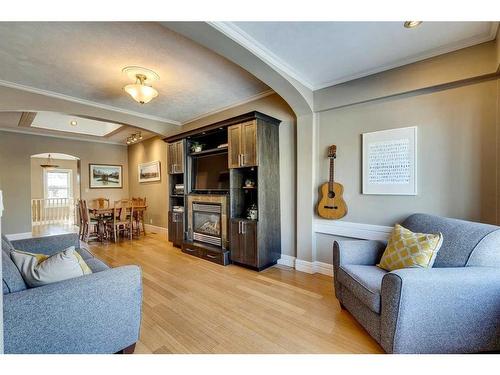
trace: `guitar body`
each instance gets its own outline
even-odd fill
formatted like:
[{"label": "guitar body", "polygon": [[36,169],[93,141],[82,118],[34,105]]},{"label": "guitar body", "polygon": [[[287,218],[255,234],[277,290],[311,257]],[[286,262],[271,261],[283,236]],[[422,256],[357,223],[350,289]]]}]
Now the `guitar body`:
[{"label": "guitar body", "polygon": [[333,189],[330,189],[330,183],[324,183],[321,187],[321,197],[317,207],[318,214],[322,217],[328,219],[339,219],[343,217],[347,214],[347,206],[342,195],[344,190],[343,185],[334,181],[333,185]]}]

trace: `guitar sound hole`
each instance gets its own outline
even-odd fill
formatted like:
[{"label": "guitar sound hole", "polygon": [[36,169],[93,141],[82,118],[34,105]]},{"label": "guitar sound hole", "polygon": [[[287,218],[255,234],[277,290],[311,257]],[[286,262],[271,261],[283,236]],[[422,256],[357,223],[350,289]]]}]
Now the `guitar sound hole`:
[{"label": "guitar sound hole", "polygon": [[331,198],[335,198],[335,193],[332,191],[331,190],[328,194],[328,197]]}]

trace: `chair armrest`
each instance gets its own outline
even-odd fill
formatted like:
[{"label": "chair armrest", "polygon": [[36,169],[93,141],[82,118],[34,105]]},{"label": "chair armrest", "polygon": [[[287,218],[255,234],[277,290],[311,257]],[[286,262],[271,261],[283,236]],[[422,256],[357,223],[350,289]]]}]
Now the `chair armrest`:
[{"label": "chair armrest", "polygon": [[381,343],[386,352],[403,353],[461,353],[500,350],[500,268],[488,267],[459,267],[461,268],[402,269],[391,272],[384,276],[382,284]]},{"label": "chair armrest", "polygon": [[114,353],[138,341],[141,317],[142,288],[140,267],[134,266],[124,266],[40,287],[4,295],[4,347],[6,353]]},{"label": "chair armrest", "polygon": [[68,233],[64,234],[47,236],[24,239],[11,241],[14,248],[18,250],[49,255],[51,255],[74,245],[76,249],[80,249],[79,233]]},{"label": "chair armrest", "polygon": [[374,265],[379,262],[379,261],[387,244],[383,241],[367,240],[354,240],[348,241],[334,241],[333,250],[333,264],[338,267],[345,264],[368,265]]}]

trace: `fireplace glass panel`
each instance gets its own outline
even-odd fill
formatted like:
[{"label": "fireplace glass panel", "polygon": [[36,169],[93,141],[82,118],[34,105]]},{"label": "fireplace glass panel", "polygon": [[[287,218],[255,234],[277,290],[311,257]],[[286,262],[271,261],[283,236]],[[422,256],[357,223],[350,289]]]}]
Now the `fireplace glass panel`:
[{"label": "fireplace glass panel", "polygon": [[193,212],[194,226],[194,232],[200,233],[212,236],[221,237],[221,227],[220,223],[221,219],[219,214],[200,212]]}]

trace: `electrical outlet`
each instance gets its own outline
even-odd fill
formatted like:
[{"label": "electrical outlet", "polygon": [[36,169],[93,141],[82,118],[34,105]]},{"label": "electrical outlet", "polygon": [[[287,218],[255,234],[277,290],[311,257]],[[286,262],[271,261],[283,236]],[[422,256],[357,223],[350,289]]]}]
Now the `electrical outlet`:
[{"label": "electrical outlet", "polygon": [[153,224],[153,219],[150,219],[150,224]]}]

